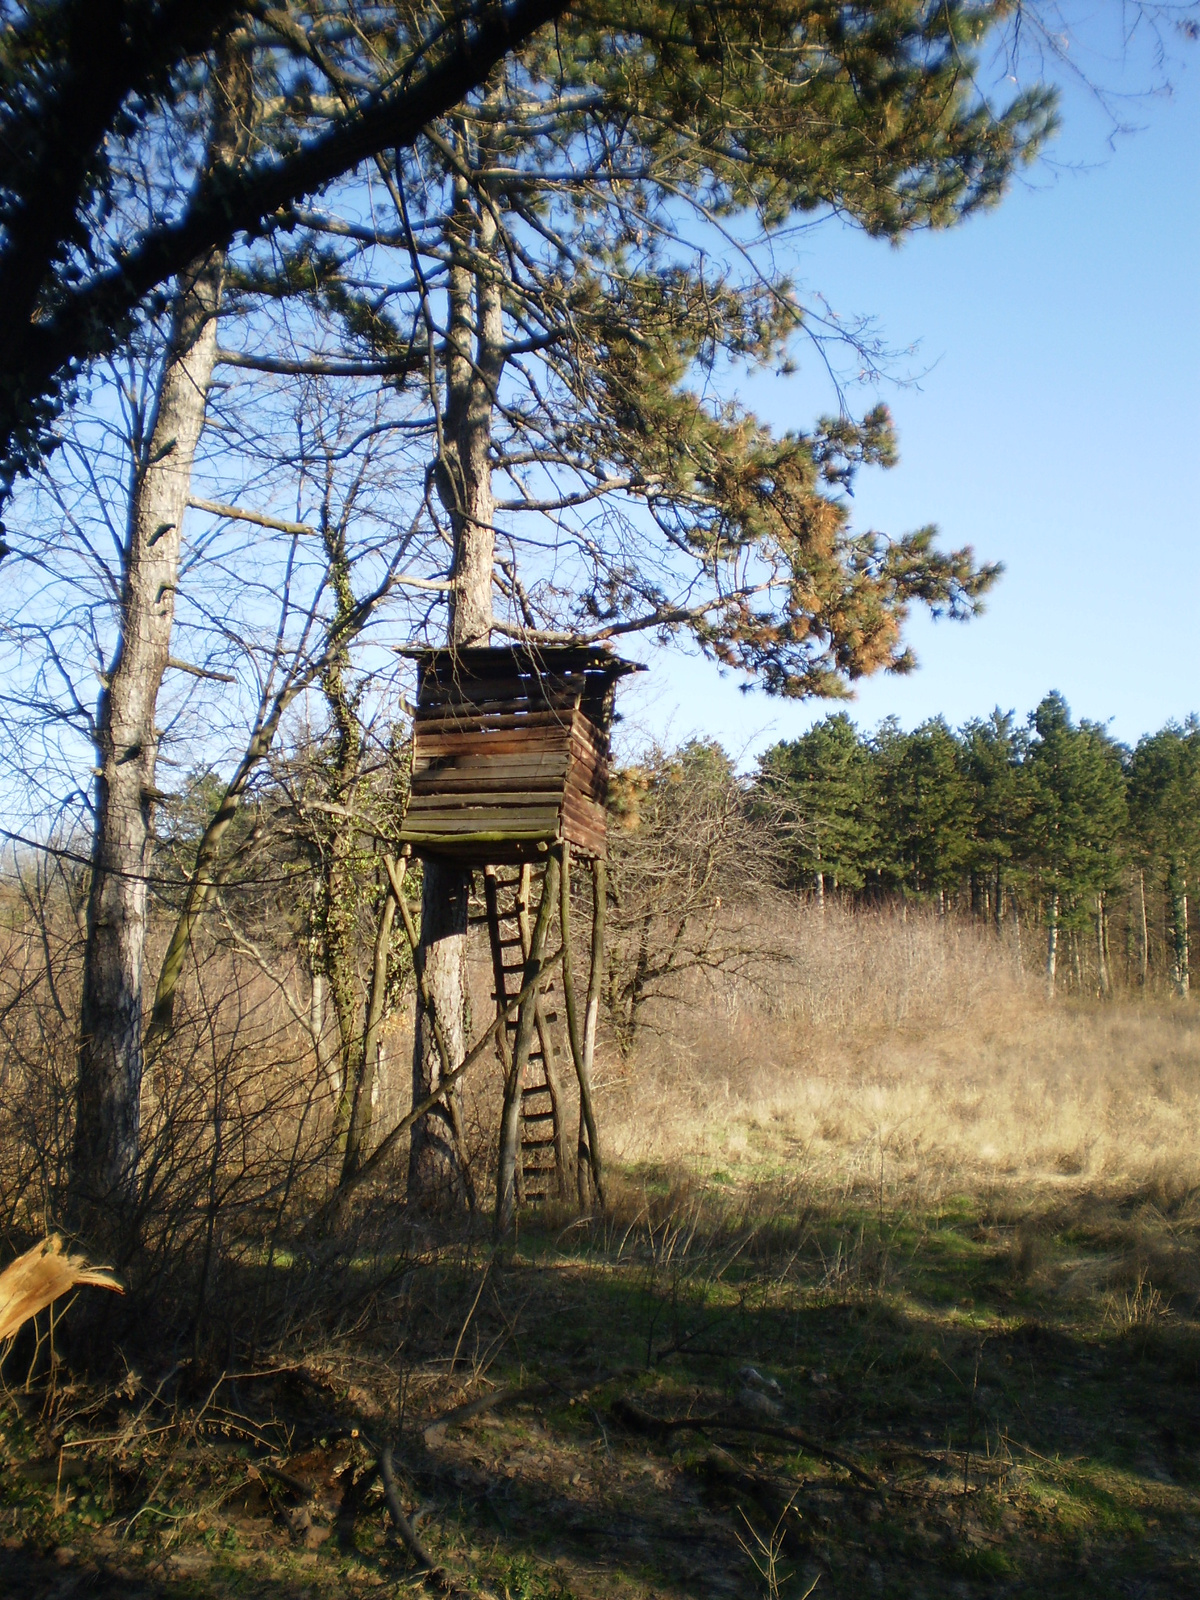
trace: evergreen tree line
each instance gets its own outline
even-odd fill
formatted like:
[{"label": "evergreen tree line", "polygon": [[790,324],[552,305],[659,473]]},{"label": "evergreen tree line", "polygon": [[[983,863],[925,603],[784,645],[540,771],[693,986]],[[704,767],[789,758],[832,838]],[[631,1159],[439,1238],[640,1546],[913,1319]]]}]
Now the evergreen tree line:
[{"label": "evergreen tree line", "polygon": [[1106,994],[1119,982],[1142,987],[1167,980],[1181,996],[1189,991],[1189,890],[1200,862],[1200,723],[1194,715],[1141,738],[1133,749],[1114,740],[1100,722],[1074,719],[1063,695],[1050,692],[1024,722],[1000,709],[955,731],[939,716],[906,733],[890,718],[868,735],[842,713],[829,716],[797,739],[777,743],[761,757],[755,788],[788,838],[785,875],[789,888],[810,891],[821,903],[830,895],[868,901],[887,896],[934,901],[942,911],[964,911],[1022,939],[1036,925],[1050,991],[1062,984]]}]

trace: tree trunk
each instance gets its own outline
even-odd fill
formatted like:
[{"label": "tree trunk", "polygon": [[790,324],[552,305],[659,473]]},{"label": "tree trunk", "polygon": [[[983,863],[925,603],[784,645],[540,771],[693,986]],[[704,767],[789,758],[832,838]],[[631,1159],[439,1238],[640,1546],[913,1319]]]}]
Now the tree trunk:
[{"label": "tree trunk", "polygon": [[[323,872],[320,909],[321,945],[325,972],[338,1028],[342,1089],[334,1116],[339,1136],[346,1134],[358,1096],[364,1062],[357,961],[360,864],[356,828],[341,818],[327,813],[320,843]],[[347,680],[349,661],[349,631],[355,607],[344,527],[325,517],[322,532],[329,582],[334,598],[333,632],[341,643],[328,654],[319,679],[330,719],[333,739],[331,758],[323,770],[327,801],[347,812],[356,812],[362,751],[362,733],[358,713],[358,700]]]},{"label": "tree trunk", "polygon": [[1047,938],[1045,972],[1047,998],[1053,1000],[1055,996],[1056,984],[1059,929],[1058,922],[1059,900],[1058,894],[1052,894],[1047,903]]},{"label": "tree trunk", "polygon": [[[119,640],[113,665],[99,699],[96,727],[97,772],[92,872],[87,913],[70,1205],[74,1227],[86,1232],[102,1223],[107,1209],[129,1203],[136,1192],[143,1054],[143,977],[148,873],[151,865],[158,743],[155,706],[168,659],[178,575],[181,531],[216,352],[216,321],[223,285],[224,255],[216,251],[194,262],[179,286],[145,454],[132,486],[125,548]],[[244,57],[232,51],[222,54],[214,73],[213,106],[205,170],[236,160],[246,149],[251,87]]]},{"label": "tree trunk", "polygon": [[1186,873],[1180,861],[1173,861],[1170,865],[1168,875],[1168,894],[1170,910],[1173,958],[1172,963],[1172,978],[1177,995],[1182,998],[1188,994],[1190,986],[1190,972],[1187,885]]},{"label": "tree trunk", "polygon": [[1003,927],[1004,887],[1002,863],[998,859],[995,864],[994,891],[994,916],[997,935],[1001,935]]},{"label": "tree trunk", "polygon": [[1149,959],[1148,930],[1145,892],[1144,871],[1139,870],[1137,878],[1138,888],[1138,904],[1140,947],[1140,985],[1144,992],[1148,984]]},{"label": "tree trunk", "polygon": [[302,687],[297,681],[283,687],[268,706],[260,707],[260,719],[214,813],[201,836],[183,904],[164,955],[159,974],[145,1048],[151,1059],[168,1039],[174,1029],[174,1007],[188,949],[201,918],[220,881],[222,844],[226,833],[233,822],[250,779],[270,749],[285,712]]},{"label": "tree trunk", "polygon": [[311,981],[309,1019],[309,1030],[313,1039],[318,1065],[326,1078],[334,1095],[339,1097],[343,1088],[340,1073],[340,1064],[331,1052],[325,1038],[325,978],[319,951],[310,949],[310,975]]},{"label": "tree trunk", "polygon": [[1097,892],[1095,914],[1098,978],[1098,991],[1101,998],[1108,998],[1111,988],[1108,965],[1107,936],[1107,915],[1105,895]]},{"label": "tree trunk", "polygon": [[[492,411],[503,365],[503,322],[498,280],[485,265],[495,251],[495,224],[485,206],[475,215],[465,179],[456,179],[454,224],[449,234],[456,253],[448,273],[447,391],[435,484],[451,528],[453,555],[447,642],[462,646],[488,645],[491,636],[494,545],[494,509],[490,457]],[[422,902],[421,953],[440,1020],[459,1064],[465,1047],[464,1007],[466,998],[465,949],[470,876],[447,862],[426,862]],[[407,1196],[415,1204],[441,1209],[452,1192],[465,1192],[448,1124],[457,1114],[457,1089],[446,1108],[439,1106],[413,1127]],[[428,1015],[418,1006],[413,1059],[413,1102],[423,1099],[436,1086],[439,1063]]]},{"label": "tree trunk", "polygon": [[[418,997],[413,1066],[414,1103],[436,1090],[442,1079],[443,1071],[433,1020],[436,1014],[452,1067],[460,1065],[465,1053],[465,950],[470,879],[458,866],[431,858],[424,862],[420,944],[415,960],[423,970],[431,1007]],[[454,1107],[441,1102],[412,1127],[408,1176],[408,1199],[432,1211],[452,1209],[465,1194],[459,1159]]]},{"label": "tree trunk", "polygon": [[375,941],[371,984],[365,1028],[359,1053],[361,1065],[356,1080],[350,1106],[340,1184],[346,1185],[357,1171],[364,1155],[372,1121],[373,1097],[380,1060],[381,1036],[385,1013],[392,931],[396,909],[396,898],[389,885],[380,914]]}]

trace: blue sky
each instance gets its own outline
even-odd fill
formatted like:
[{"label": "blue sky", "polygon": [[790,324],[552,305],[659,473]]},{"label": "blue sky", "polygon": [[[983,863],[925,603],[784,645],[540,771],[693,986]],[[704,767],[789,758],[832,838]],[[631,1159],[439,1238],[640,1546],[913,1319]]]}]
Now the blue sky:
[{"label": "blue sky", "polygon": [[[952,232],[916,237],[897,250],[834,226],[810,233],[796,250],[796,274],[845,314],[870,313],[893,348],[917,347],[895,369],[921,375],[915,384],[851,389],[851,407],[861,411],[879,394],[894,410],[902,455],[896,470],[863,475],[856,493],[856,522],[897,533],[935,521],[946,545],[973,544],[981,557],[1007,567],[983,617],[963,627],[915,616],[908,634],[921,663],[912,677],[869,679],[845,709],[867,727],[894,713],[906,727],[940,712],[955,724],[998,705],[1026,712],[1051,688],[1061,689],[1077,714],[1109,722],[1115,736],[1128,740],[1200,705],[1200,53],[1195,49],[1170,68],[1174,92],[1125,107],[1141,129],[1108,145],[1106,121],[1082,90],[1066,88],[1063,127],[1047,161],[1031,169],[998,209]],[[653,670],[624,695],[628,733],[674,740],[705,732],[746,759],[775,739],[795,736],[834,706],[787,704],[739,692],[738,678],[678,652],[653,651]],[[743,382],[740,397],[780,427],[805,427],[834,400],[808,360],[797,377]]]}]

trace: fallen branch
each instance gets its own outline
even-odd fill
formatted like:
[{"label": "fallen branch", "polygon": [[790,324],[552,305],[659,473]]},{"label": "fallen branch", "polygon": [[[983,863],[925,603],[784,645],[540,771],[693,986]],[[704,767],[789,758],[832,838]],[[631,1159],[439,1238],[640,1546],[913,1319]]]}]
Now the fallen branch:
[{"label": "fallen branch", "polygon": [[445,1587],[444,1575],[439,1565],[425,1546],[404,1511],[400,1501],[391,1448],[385,1445],[381,1453],[379,1463],[386,1503],[400,1539],[426,1574],[443,1580],[441,1586]]},{"label": "fallen branch", "polygon": [[499,1388],[490,1394],[455,1407],[425,1426],[423,1436],[427,1445],[435,1443],[448,1427],[460,1425],[480,1415],[514,1404],[546,1398],[560,1391],[556,1385],[549,1383],[527,1386],[511,1386]]},{"label": "fallen branch", "polygon": [[610,1407],[613,1417],[630,1431],[666,1440],[674,1433],[687,1430],[740,1432],[780,1439],[796,1445],[810,1455],[838,1466],[852,1475],[860,1483],[876,1492],[882,1492],[882,1487],[876,1479],[853,1461],[796,1428],[779,1426],[722,1415],[661,1419],[645,1411],[628,1399],[618,1398]]},{"label": "fallen branch", "polygon": [[636,1369],[624,1367],[595,1373],[586,1383],[577,1383],[571,1387],[549,1380],[537,1384],[501,1386],[489,1394],[456,1406],[427,1424],[423,1430],[427,1444],[431,1433],[435,1438],[448,1427],[460,1425],[477,1416],[508,1406],[554,1397],[570,1402],[616,1379],[629,1377]]}]

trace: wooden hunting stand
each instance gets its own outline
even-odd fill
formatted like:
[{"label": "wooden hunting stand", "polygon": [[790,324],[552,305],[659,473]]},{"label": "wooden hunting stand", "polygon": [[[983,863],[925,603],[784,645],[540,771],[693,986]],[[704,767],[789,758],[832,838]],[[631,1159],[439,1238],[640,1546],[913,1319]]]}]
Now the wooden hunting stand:
[{"label": "wooden hunting stand", "polygon": [[[569,1192],[555,1025],[561,1018],[551,1007],[554,965],[560,963],[567,1044],[580,1089],[577,1178],[580,1205],[604,1198],[602,1164],[591,1089],[591,1073],[603,962],[608,748],[617,680],[640,667],[597,647],[501,648],[432,649],[419,653],[411,796],[400,841],[418,856],[444,858],[469,871],[481,870],[493,969],[497,1048],[505,1078],[497,1185],[497,1227],[506,1228],[516,1205]],[[570,920],[570,875],[572,854],[590,862],[593,890],[592,947],[582,1027],[576,1000]],[[562,937],[558,950],[547,956],[548,933],[557,914]]]}]

